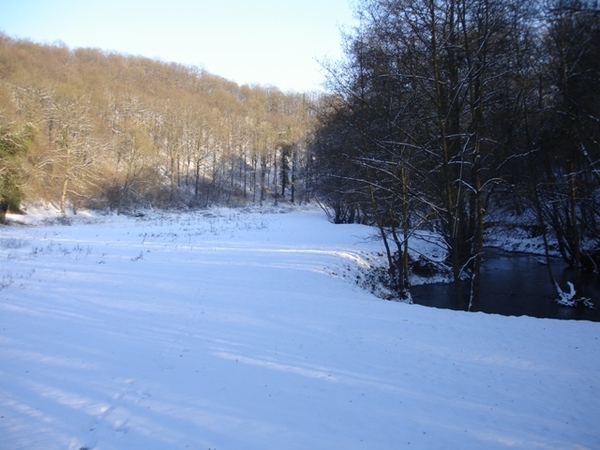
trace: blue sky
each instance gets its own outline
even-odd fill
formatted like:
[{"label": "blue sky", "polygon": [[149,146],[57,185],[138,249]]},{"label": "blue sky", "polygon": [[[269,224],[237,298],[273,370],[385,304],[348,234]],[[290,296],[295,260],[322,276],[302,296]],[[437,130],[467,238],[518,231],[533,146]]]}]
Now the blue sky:
[{"label": "blue sky", "polygon": [[352,0],[84,0],[0,0],[0,30],[11,37],[31,39],[36,42],[50,44],[61,41],[70,47],[91,47],[201,67],[214,74],[222,76],[240,84],[253,83],[276,86],[285,91],[291,90],[302,91],[319,89],[324,77],[319,61],[329,58],[336,60],[341,57],[341,30],[353,24]]}]

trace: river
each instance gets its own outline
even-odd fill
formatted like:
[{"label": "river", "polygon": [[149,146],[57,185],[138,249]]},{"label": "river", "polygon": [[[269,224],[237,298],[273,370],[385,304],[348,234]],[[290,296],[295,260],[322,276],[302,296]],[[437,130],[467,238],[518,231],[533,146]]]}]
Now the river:
[{"label": "river", "polygon": [[[492,249],[486,249],[481,274],[481,285],[477,311],[512,316],[519,316],[523,315],[541,318],[570,319],[600,321],[600,282],[596,276],[591,276],[584,280],[585,296],[591,298],[597,309],[567,307],[558,305],[554,300],[557,296],[549,280],[547,268],[539,262],[540,257],[521,253],[510,253]],[[414,303],[426,306],[451,309],[461,309],[457,296],[455,286],[451,284],[431,284],[411,287],[411,292]],[[556,278],[564,289],[571,274],[560,259],[554,259],[551,264]],[[468,285],[465,284],[464,295],[468,295]]]}]

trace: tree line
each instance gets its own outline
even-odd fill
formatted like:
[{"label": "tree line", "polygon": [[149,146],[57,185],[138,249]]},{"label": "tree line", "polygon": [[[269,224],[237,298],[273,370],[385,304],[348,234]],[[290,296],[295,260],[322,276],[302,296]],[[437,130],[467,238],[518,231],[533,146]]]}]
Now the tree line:
[{"label": "tree line", "polygon": [[[464,306],[475,310],[486,229],[500,214],[531,215],[531,231],[543,237],[548,257],[552,244],[574,271],[576,289],[567,298],[575,303],[582,294],[579,282],[583,271],[598,272],[600,249],[600,10],[595,0],[362,0],[358,5],[359,25],[345,36],[345,60],[329,68],[330,94],[322,99],[318,122],[310,142],[310,166],[316,192],[336,222],[366,222],[378,227],[386,249],[390,282],[400,298],[410,298],[408,239],[419,229],[428,228],[443,236],[449,268],[459,290],[463,279],[470,280]],[[550,277],[559,295],[565,295],[548,266]]]},{"label": "tree line", "polygon": [[306,194],[302,175],[305,165],[305,137],[312,120],[309,104],[311,96],[300,93],[284,93],[274,87],[239,85],[198,68],[93,49],[69,49],[63,44],[44,45],[0,35],[0,220],[9,210],[18,211],[20,201],[53,203],[63,212],[83,207],[108,208],[121,212],[140,206],[205,207],[214,204],[260,204],[285,198],[292,201],[302,200]]}]

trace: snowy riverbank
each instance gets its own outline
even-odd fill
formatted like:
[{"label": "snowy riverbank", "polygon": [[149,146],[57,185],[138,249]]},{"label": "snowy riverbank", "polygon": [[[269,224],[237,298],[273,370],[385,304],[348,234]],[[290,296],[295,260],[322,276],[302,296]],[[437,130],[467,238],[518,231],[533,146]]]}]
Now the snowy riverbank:
[{"label": "snowy riverbank", "polygon": [[351,266],[370,264],[379,244],[368,238],[373,231],[361,225],[331,225],[320,210],[260,213],[219,210],[178,215],[160,214],[137,217],[79,215],[67,225],[46,222],[36,213],[22,219],[31,225],[0,228],[0,447],[26,449],[188,449],[396,449],[401,448],[498,449],[597,448],[600,444],[597,424],[600,417],[600,323],[519,318],[441,310],[380,300],[356,286]]}]

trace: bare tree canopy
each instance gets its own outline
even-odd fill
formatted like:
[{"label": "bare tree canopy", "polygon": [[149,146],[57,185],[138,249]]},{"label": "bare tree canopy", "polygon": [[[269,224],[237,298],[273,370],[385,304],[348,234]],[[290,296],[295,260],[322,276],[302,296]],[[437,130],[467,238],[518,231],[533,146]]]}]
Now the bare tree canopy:
[{"label": "bare tree canopy", "polygon": [[578,270],[590,267],[597,271],[600,254],[598,218],[600,146],[598,136],[600,101],[600,35],[598,2],[557,0],[542,5],[530,0],[507,2],[499,0],[366,0],[359,3],[360,26],[346,37],[346,59],[330,69],[331,96],[325,100],[311,147],[320,195],[332,209],[337,221],[365,220],[378,225],[388,251],[389,271],[401,296],[406,296],[408,262],[406,243],[410,235],[423,226],[439,231],[445,240],[449,265],[457,283],[466,278],[470,280],[469,307],[475,307],[487,224],[492,210],[538,211],[540,230],[553,230],[565,259]]}]

